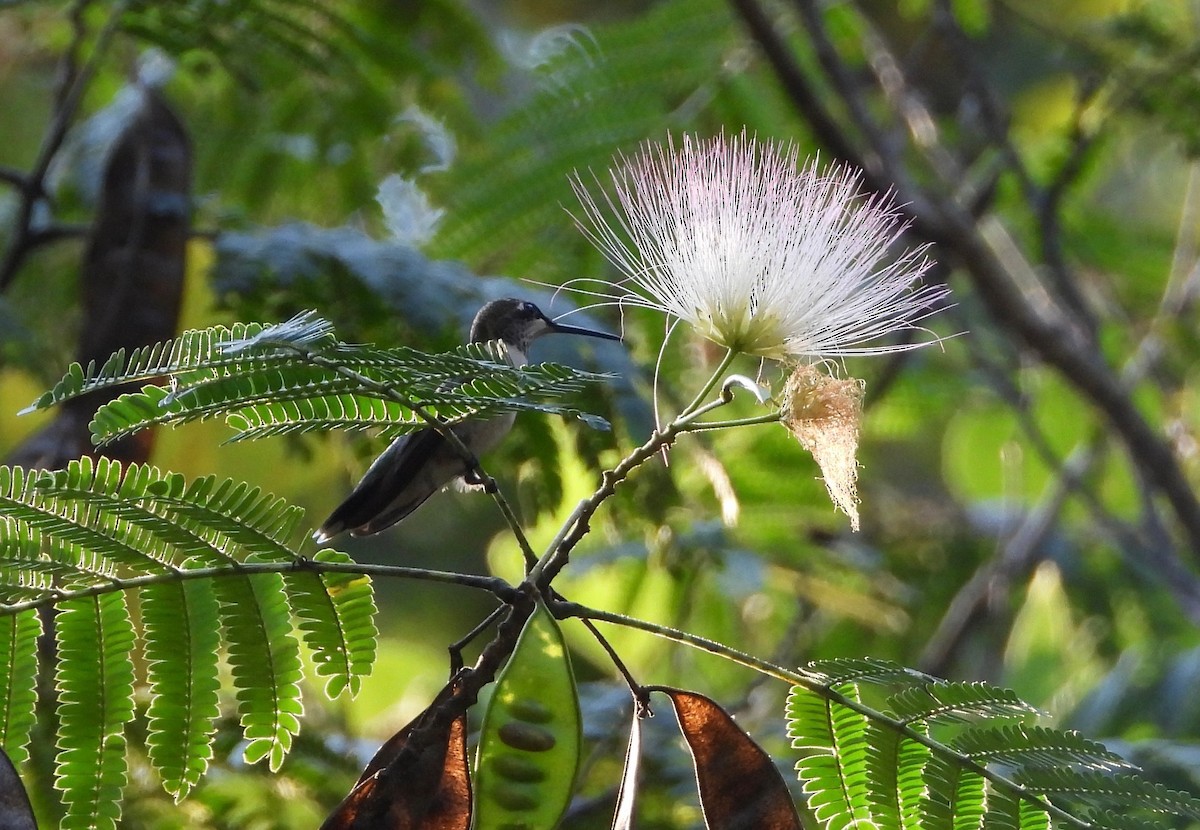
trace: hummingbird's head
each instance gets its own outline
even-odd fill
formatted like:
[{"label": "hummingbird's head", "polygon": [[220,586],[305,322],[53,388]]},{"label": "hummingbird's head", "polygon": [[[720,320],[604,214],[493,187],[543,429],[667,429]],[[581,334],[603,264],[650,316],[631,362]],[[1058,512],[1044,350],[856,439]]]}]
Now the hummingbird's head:
[{"label": "hummingbird's head", "polygon": [[620,341],[620,336],[590,329],[560,324],[547,317],[534,303],[512,298],[489,301],[479,310],[471,326],[470,342],[500,340],[523,357],[532,341],[545,334],[554,332],[589,336]]}]

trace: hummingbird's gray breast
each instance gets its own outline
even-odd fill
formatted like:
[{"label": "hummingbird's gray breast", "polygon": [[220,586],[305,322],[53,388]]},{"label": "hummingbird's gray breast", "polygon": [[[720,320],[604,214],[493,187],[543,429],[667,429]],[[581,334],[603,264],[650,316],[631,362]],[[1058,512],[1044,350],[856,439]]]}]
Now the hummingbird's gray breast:
[{"label": "hummingbird's gray breast", "polygon": [[[483,420],[468,420],[452,428],[465,446],[470,449],[477,458],[495,448],[511,430],[515,420],[515,413],[507,413]],[[469,471],[465,462],[458,474],[462,475]],[[453,451],[447,442],[447,448]]]}]

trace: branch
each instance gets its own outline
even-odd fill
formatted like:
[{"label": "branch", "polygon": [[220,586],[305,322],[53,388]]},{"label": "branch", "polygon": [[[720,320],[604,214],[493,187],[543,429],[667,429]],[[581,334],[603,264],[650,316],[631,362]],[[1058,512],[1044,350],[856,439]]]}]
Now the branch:
[{"label": "branch", "polygon": [[19,170],[0,165],[0,181],[9,184],[22,191],[26,190],[28,186],[26,174]]},{"label": "branch", "polygon": [[77,68],[77,57],[86,33],[82,13],[89,0],[78,0],[72,8],[73,39],[60,63],[60,79],[54,115],[40,146],[37,158],[30,172],[24,176],[20,199],[8,248],[0,262],[0,294],[7,289],[31,247],[33,213],[38,202],[44,197],[45,179],[51,164],[60,148],[86,89],[98,68],[101,59],[119,28],[119,23],[126,6],[125,0],[115,4],[94,45],[87,61],[81,69]]},{"label": "branch", "polygon": [[780,419],[777,412],[769,416],[723,422],[699,422],[698,418],[733,400],[733,385],[727,382],[723,385],[718,398],[707,404],[700,405],[703,395],[713,388],[735,356],[731,350],[687,409],[665,427],[655,431],[647,441],[623,459],[613,468],[602,473],[602,484],[592,495],[581,501],[567,519],[543,556],[527,575],[527,581],[537,586],[543,595],[549,595],[549,585],[569,560],[570,553],[590,529],[590,519],[602,503],[614,494],[617,485],[626,479],[631,472],[647,460],[670,446],[681,433],[741,426]]}]

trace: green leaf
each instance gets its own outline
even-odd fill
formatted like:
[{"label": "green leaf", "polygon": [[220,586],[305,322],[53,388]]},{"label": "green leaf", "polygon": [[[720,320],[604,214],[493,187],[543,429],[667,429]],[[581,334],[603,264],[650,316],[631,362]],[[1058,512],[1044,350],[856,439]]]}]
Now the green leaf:
[{"label": "green leaf", "polygon": [[[950,683],[913,672],[897,671],[884,661],[854,660],[815,664],[802,671],[808,683],[842,677],[902,687],[886,698],[893,712],[878,711],[860,700],[858,682],[794,688],[788,702],[788,731],[799,754],[797,768],[814,815],[827,829],[866,826],[920,830],[1049,830],[1053,819],[1073,827],[1146,827],[1137,816],[1145,811],[1200,818],[1200,800],[1147,780],[1118,755],[1076,733],[1026,723],[1036,711],[1007,690],[980,683]],[[1130,816],[1116,821],[1108,810]],[[1103,817],[1090,826],[1090,816]]]},{"label": "green leaf", "polygon": [[[308,313],[276,326],[240,325],[187,332],[179,338],[125,354],[118,351],[101,367],[72,365],[55,387],[25,411],[41,409],[98,390],[154,381],[140,390],[123,394],[98,409],[90,426],[94,441],[104,444],[156,424],[174,424],[224,416],[238,431],[233,440],[316,430],[380,428],[381,435],[389,439],[428,425],[416,408],[446,422],[525,409],[595,419],[574,408],[545,400],[569,394],[602,377],[551,363],[517,368],[509,363],[502,343],[474,343],[437,356],[406,348],[380,349],[337,342],[328,323]],[[168,378],[168,386],[156,385],[161,377]]]},{"label": "green leaf", "polygon": [[[793,687],[787,703],[788,736],[792,739],[792,747],[802,751],[796,769],[813,812],[825,827],[839,830],[856,826],[868,826],[872,820],[867,741],[868,721],[864,716],[852,709],[800,687]],[[857,700],[857,688],[851,685],[840,685],[833,692]]]},{"label": "green leaf", "polygon": [[[127,568],[137,573],[164,572],[169,568],[163,548],[155,546],[141,546],[136,530],[105,511],[102,495],[94,505],[82,491],[89,491],[96,482],[96,468],[91,459],[86,457],[71,463],[65,471],[41,474],[26,478],[20,472],[6,475],[10,487],[4,487],[5,480],[0,480],[0,516],[7,516],[15,525],[18,533],[22,527],[37,533],[42,541],[51,545],[49,552],[52,558],[73,568],[82,582],[95,583],[116,575],[119,568]],[[120,474],[120,466],[113,462],[100,462],[99,470],[109,484]],[[58,490],[71,491],[66,498],[59,498]]]},{"label": "green leaf", "polygon": [[62,791],[66,812],[61,825],[65,828],[115,828],[120,814],[121,795],[127,778],[124,725],[133,718],[133,669],[131,656],[135,640],[123,593],[116,592],[62,602],[55,620],[58,649],[57,679],[59,728],[55,786]]},{"label": "green leaf", "polygon": [[556,621],[540,602],[523,628],[514,652],[496,682],[495,691],[486,709],[480,735],[477,765],[477,796],[473,828],[491,830],[514,826],[546,828],[556,827],[570,803],[580,751],[580,716],[578,696],[565,643]]},{"label": "green leaf", "polygon": [[889,708],[897,719],[906,722],[948,723],[992,719],[1027,720],[1040,714],[1036,708],[1024,702],[1012,691],[981,682],[953,683],[938,681],[901,690],[888,698]]},{"label": "green leaf", "polygon": [[[375,659],[375,645],[378,633],[374,623],[375,606],[371,581],[364,575],[334,572],[322,574],[301,571],[283,575],[284,585],[293,613],[298,620],[305,644],[311,650],[318,675],[326,678],[325,694],[332,700],[348,688],[352,696],[357,695],[363,678],[369,675]],[[338,551],[327,549],[319,552],[314,558],[317,562],[351,562],[350,557]]]},{"label": "green leaf", "polygon": [[220,615],[243,731],[248,744],[244,752],[245,761],[252,764],[267,757],[271,771],[278,771],[300,728],[300,717],[303,713],[300,685],[302,674],[298,643],[292,633],[289,614],[281,577],[276,573],[213,580],[214,592],[220,605]]},{"label": "green leaf", "polygon": [[997,763],[1018,767],[1080,765],[1108,771],[1129,770],[1132,765],[1100,744],[1085,738],[1076,732],[1056,730],[1034,725],[1020,724],[1007,724],[995,728],[967,730],[950,742],[952,748],[982,765]]},{"label": "green leaf", "polygon": [[926,766],[925,775],[927,795],[923,805],[921,826],[929,828],[979,827],[984,811],[985,780],[978,773],[966,768],[943,756],[935,755]]},{"label": "green leaf", "polygon": [[29,756],[27,747],[31,731],[35,723],[36,684],[37,678],[37,640],[42,630],[36,609],[23,612],[0,617],[0,744],[14,765],[22,764]]},{"label": "green leaf", "polygon": [[1102,807],[1136,807],[1160,813],[1200,818],[1200,801],[1189,794],[1174,790],[1136,775],[1126,774],[1114,775],[1092,769],[1059,766],[1055,767],[1023,767],[1013,774],[1013,780],[1030,790],[1050,797],[1067,796]]},{"label": "green leaf", "polygon": [[212,741],[219,712],[218,695],[217,653],[219,645],[218,608],[211,583],[202,579],[182,582],[146,586],[141,592],[142,621],[151,697],[147,713],[149,724],[147,743],[151,763],[162,778],[164,788],[179,800],[202,778],[212,757]]},{"label": "green leaf", "polygon": [[868,658],[842,658],[814,661],[804,666],[802,671],[820,684],[830,687],[848,683],[866,683],[881,684],[927,682],[934,679],[928,675],[887,660],[866,657]]}]

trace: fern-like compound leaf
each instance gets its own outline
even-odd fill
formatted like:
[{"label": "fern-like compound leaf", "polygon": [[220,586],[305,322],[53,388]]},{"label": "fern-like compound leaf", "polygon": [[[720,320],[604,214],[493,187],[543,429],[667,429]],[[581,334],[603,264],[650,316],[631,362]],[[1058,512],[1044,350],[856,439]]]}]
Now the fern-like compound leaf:
[{"label": "fern-like compound leaf", "polygon": [[224,552],[237,552],[240,559],[255,557],[269,561],[291,561],[296,557],[292,549],[296,540],[298,526],[303,517],[303,510],[252,485],[228,479],[220,480],[210,476],[193,480],[180,490],[184,479],[172,476],[170,489],[164,492],[148,494],[147,501],[175,521],[201,534]]},{"label": "fern-like compound leaf", "polygon": [[[1093,810],[1087,812],[1084,817],[1092,826],[1106,830],[1163,830],[1163,825],[1161,821],[1146,817],[1112,810]],[[1046,830],[1050,828],[1046,826]]]},{"label": "fern-like compound leaf", "polygon": [[[368,675],[374,662],[377,631],[374,622],[375,606],[369,578],[362,575],[333,572],[322,574],[301,571],[284,575],[284,587],[304,641],[311,653],[317,674],[326,678],[325,694],[332,700],[348,688],[352,696],[357,695],[363,678]],[[326,549],[319,552],[314,558],[320,562],[351,562],[350,558],[341,552]]]},{"label": "fern-like compound leaf", "polygon": [[118,352],[101,366],[72,366],[54,388],[28,408],[42,409],[93,391],[142,384],[140,390],[127,392],[97,410],[91,426],[94,441],[104,444],[156,424],[175,424],[223,416],[238,430],[233,440],[326,429],[364,429],[379,425],[387,438],[427,426],[426,416],[449,422],[473,416],[532,409],[581,418],[594,425],[602,420],[553,401],[603,377],[550,363],[516,368],[509,363],[502,343],[469,344],[446,354],[430,355],[409,348],[380,349],[337,342],[328,323],[308,314],[274,326],[240,325],[188,332],[176,339],[128,353]]},{"label": "fern-like compound leaf", "polygon": [[[122,568],[138,572],[166,572],[169,568],[161,548],[142,545],[138,534],[121,522],[112,520],[100,506],[87,499],[59,499],[54,492],[55,487],[76,491],[89,490],[93,476],[93,465],[90,459],[82,459],[57,474],[24,473],[7,469],[6,481],[0,481],[0,514],[8,518],[8,535],[24,536],[30,546],[36,538],[49,545],[53,559],[73,570],[78,578],[67,580],[69,585],[114,576]],[[40,553],[30,558],[40,559]]]},{"label": "fern-like compound leaf", "polygon": [[58,648],[56,678],[59,695],[59,728],[55,786],[61,791],[66,813],[61,824],[62,828],[115,828],[120,814],[121,795],[127,776],[124,729],[133,716],[133,669],[131,657],[135,637],[123,594],[116,592],[62,602],[55,623]]},{"label": "fern-like compound leaf", "polygon": [[[872,827],[882,830],[1049,830],[1052,826],[1141,830],[1155,825],[1144,820],[1150,813],[1200,819],[1200,800],[1152,782],[1107,748],[1074,732],[1057,730],[1029,722],[1037,712],[1010,691],[979,683],[949,683],[872,659],[813,663],[799,674],[808,685],[794,688],[788,702],[788,731],[799,758],[796,767],[814,814],[825,828]],[[862,692],[882,683],[896,690],[875,692],[888,706],[881,710],[864,702]]]},{"label": "fern-like compound leaf", "polygon": [[1076,765],[1111,772],[1131,769],[1132,765],[1100,744],[1085,738],[1076,732],[1057,730],[1030,724],[1006,724],[991,728],[976,728],[965,731],[949,744],[952,748],[983,765],[995,763],[1016,767],[1052,767]]},{"label": "fern-like compound leaf", "polygon": [[922,806],[921,826],[927,828],[979,827],[985,810],[985,780],[975,771],[964,767],[945,757],[935,755],[925,767],[925,777],[927,794]]},{"label": "fern-like compound leaf", "polygon": [[[928,789],[925,779],[925,772],[933,756],[932,751],[928,746],[916,740],[907,737],[899,740],[896,752],[896,804],[900,827],[904,830],[920,830],[923,806],[928,795]],[[928,735],[924,724],[917,724],[909,728],[923,735]]]},{"label": "fern-like compound leaf", "polygon": [[[81,826],[94,819],[107,828],[115,824],[125,775],[124,728],[131,715],[133,626],[125,606],[126,596],[139,598],[149,696],[147,742],[149,758],[169,793],[181,798],[201,779],[212,756],[213,723],[217,716],[218,652],[223,634],[250,761],[265,757],[277,769],[299,729],[301,665],[296,627],[313,652],[318,675],[327,678],[330,693],[356,690],[374,661],[376,632],[370,581],[353,573],[306,571],[297,551],[301,510],[248,484],[209,477],[193,481],[146,466],[83,458],[60,471],[35,473],[0,466],[0,740],[16,760],[24,760],[33,722],[38,626],[36,605],[55,603],[59,659],[56,666],[62,728],[58,734],[57,783],[68,806],[65,827]],[[237,573],[250,566],[288,569],[287,582],[281,573]],[[324,550],[315,560],[350,563],[344,555]]]},{"label": "fern-like compound leaf", "polygon": [[880,828],[900,828],[905,796],[909,793],[900,787],[898,776],[902,772],[901,756],[903,749],[909,742],[897,731],[884,728],[879,724],[868,720],[865,736],[867,774],[866,779],[873,823]]},{"label": "fern-like compound leaf", "polygon": [[206,771],[212,755],[212,742],[218,714],[218,608],[211,584],[203,579],[147,586],[140,592],[144,647],[151,698],[147,713],[149,724],[147,743],[151,763],[160,775],[165,789],[179,800],[197,784]]},{"label": "fern-like compound leaf", "polygon": [[277,573],[213,580],[213,587],[220,606],[220,614],[243,732],[248,744],[244,752],[245,761],[252,764],[266,757],[272,772],[280,767],[299,729],[303,708],[299,683],[302,675],[298,644],[291,630],[290,617],[281,577]]},{"label": "fern-like compound leaf", "polygon": [[934,679],[930,676],[890,661],[877,658],[864,657],[862,658],[838,658],[814,661],[803,667],[804,673],[823,685],[829,687],[850,683],[895,684],[900,683],[925,683]]},{"label": "fern-like compound leaf", "polygon": [[35,723],[35,712],[37,669],[37,639],[42,630],[36,610],[29,610],[21,613],[0,617],[0,698],[4,704],[0,709],[0,744],[14,765],[19,765],[29,757],[28,748],[30,733]]},{"label": "fern-like compound leaf", "polygon": [[1063,797],[1092,804],[1103,809],[1136,807],[1154,812],[1200,819],[1200,799],[1133,774],[1108,774],[1097,769],[1074,766],[1023,767],[1014,773],[1013,779],[1028,790],[1045,795],[1052,800]]},{"label": "fern-like compound leaf", "polygon": [[900,690],[888,698],[889,709],[894,716],[903,722],[953,723],[993,719],[1014,720],[1028,720],[1040,714],[1039,710],[1023,701],[1012,691],[980,682],[954,683],[940,682],[924,683]]}]

